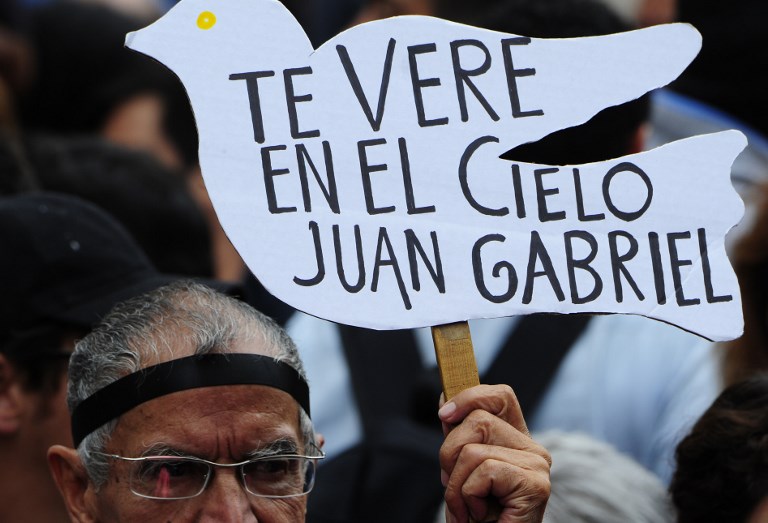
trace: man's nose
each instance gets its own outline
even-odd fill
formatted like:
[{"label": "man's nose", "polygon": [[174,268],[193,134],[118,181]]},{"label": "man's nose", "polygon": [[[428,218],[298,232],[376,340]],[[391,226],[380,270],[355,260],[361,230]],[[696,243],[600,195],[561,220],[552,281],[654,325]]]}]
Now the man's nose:
[{"label": "man's nose", "polygon": [[244,489],[239,480],[238,471],[231,469],[217,469],[214,473],[206,490],[199,498],[203,504],[199,521],[203,523],[211,522],[242,523],[253,523],[258,521],[252,509],[251,497]]}]

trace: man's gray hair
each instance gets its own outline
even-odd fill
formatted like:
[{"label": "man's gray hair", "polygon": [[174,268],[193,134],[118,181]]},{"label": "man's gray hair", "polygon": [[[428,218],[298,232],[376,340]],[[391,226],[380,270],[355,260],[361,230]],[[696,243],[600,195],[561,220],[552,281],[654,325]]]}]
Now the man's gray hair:
[{"label": "man's gray hair", "polygon": [[550,431],[540,434],[534,434],[534,439],[548,450],[552,457],[551,480],[551,495],[545,512],[544,523],[603,523],[622,522],[643,523],[673,523],[674,512],[666,490],[660,479],[629,457],[622,454],[606,443],[594,439],[584,434]]},{"label": "man's gray hair", "polygon": [[[263,353],[291,366],[306,380],[306,375],[295,345],[286,332],[271,319],[244,303],[219,293],[203,285],[187,281],[180,281],[124,302],[115,307],[92,332],[78,343],[70,360],[68,394],[67,400],[70,412],[92,394],[122,377],[154,364],[188,355],[190,346],[194,355],[232,352],[234,343],[249,343],[259,347]],[[84,438],[77,450],[92,482],[98,488],[107,480],[108,464],[105,458],[93,452],[103,452],[118,421],[113,419]],[[314,436],[311,421],[300,407],[300,427],[306,448],[313,448]],[[184,354],[174,355],[174,348],[183,347]]]}]

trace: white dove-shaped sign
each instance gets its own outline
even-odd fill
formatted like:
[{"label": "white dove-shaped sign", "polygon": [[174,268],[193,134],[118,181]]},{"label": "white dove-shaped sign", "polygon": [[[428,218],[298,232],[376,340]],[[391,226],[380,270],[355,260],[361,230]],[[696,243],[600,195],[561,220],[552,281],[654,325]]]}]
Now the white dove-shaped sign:
[{"label": "white dove-shaped sign", "polygon": [[533,39],[417,16],[376,21],[349,29],[315,50],[294,17],[277,0],[183,0],[156,23],[127,37],[126,46],[156,58],[177,74],[189,94],[199,130],[201,166],[206,186],[224,229],[250,269],[273,294],[302,311],[340,323],[379,329],[420,327],[470,319],[542,312],[604,312],[640,314],[668,322],[716,341],[740,336],[743,322],[737,283],[723,248],[724,234],[740,220],[744,206],[730,184],[730,166],[747,141],[736,131],[690,138],[649,152],[588,165],[552,167],[500,160],[501,153],[565,127],[581,124],[606,107],[632,100],[677,78],[701,48],[700,35],[689,25],[673,24],[607,36],[571,39]]}]

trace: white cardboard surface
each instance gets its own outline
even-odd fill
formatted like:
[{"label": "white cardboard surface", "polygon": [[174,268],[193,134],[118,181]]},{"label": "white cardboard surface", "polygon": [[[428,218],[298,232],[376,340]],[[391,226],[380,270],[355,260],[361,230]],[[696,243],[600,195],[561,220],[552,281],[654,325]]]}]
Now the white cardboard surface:
[{"label": "white cardboard surface", "polygon": [[127,37],[126,45],[161,61],[180,77],[190,97],[200,133],[200,159],[205,182],[222,224],[250,269],[273,294],[302,311],[340,323],[380,329],[419,327],[475,318],[544,312],[607,312],[640,314],[678,325],[713,340],[731,339],[743,331],[738,285],[723,248],[724,235],[742,217],[743,205],[730,184],[730,165],[747,143],[738,131],[695,137],[645,153],[601,163],[555,168],[499,160],[503,151],[587,120],[604,108],[628,101],[674,80],[698,53],[701,36],[689,25],[674,24],[609,36],[562,40],[527,39],[425,17],[400,17],[369,23],[346,31],[314,51],[300,26],[276,0],[183,0],[158,22]]}]

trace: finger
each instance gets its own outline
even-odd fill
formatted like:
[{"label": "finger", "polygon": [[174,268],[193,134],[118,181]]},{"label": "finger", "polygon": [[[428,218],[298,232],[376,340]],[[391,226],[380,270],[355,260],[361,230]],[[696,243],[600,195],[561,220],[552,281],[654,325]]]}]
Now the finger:
[{"label": "finger", "polygon": [[438,414],[445,427],[450,429],[461,422],[473,410],[483,410],[505,421],[523,433],[528,434],[528,430],[521,411],[519,403],[511,387],[504,385],[478,385],[457,394],[441,407]]},{"label": "finger", "polygon": [[501,505],[501,512],[498,516],[497,523],[528,523],[541,520],[550,494],[549,474],[542,471],[530,471],[506,462],[487,460],[474,470],[462,487],[462,496],[472,518],[479,521],[485,520],[492,500]]},{"label": "finger", "polygon": [[500,503],[502,508],[502,517],[498,521],[528,521],[520,517],[540,514],[546,504],[549,494],[549,462],[540,455],[518,450],[469,444],[464,450],[461,457],[449,478],[445,496],[447,508],[457,521],[466,521],[470,514],[474,520],[482,520],[486,517],[491,502]]},{"label": "finger", "polygon": [[447,474],[451,474],[462,450],[467,444],[489,445],[526,451],[540,456],[546,460],[550,460],[549,453],[529,436],[519,431],[502,420],[486,412],[477,410],[469,414],[464,421],[447,435],[441,447],[439,456],[441,467]]},{"label": "finger", "polygon": [[485,462],[490,460],[508,463],[522,470],[528,470],[534,473],[543,473],[548,477],[552,462],[544,456],[526,451],[486,445],[466,445],[462,450],[461,454],[448,478],[445,492],[455,491],[463,486],[469,476]]}]

